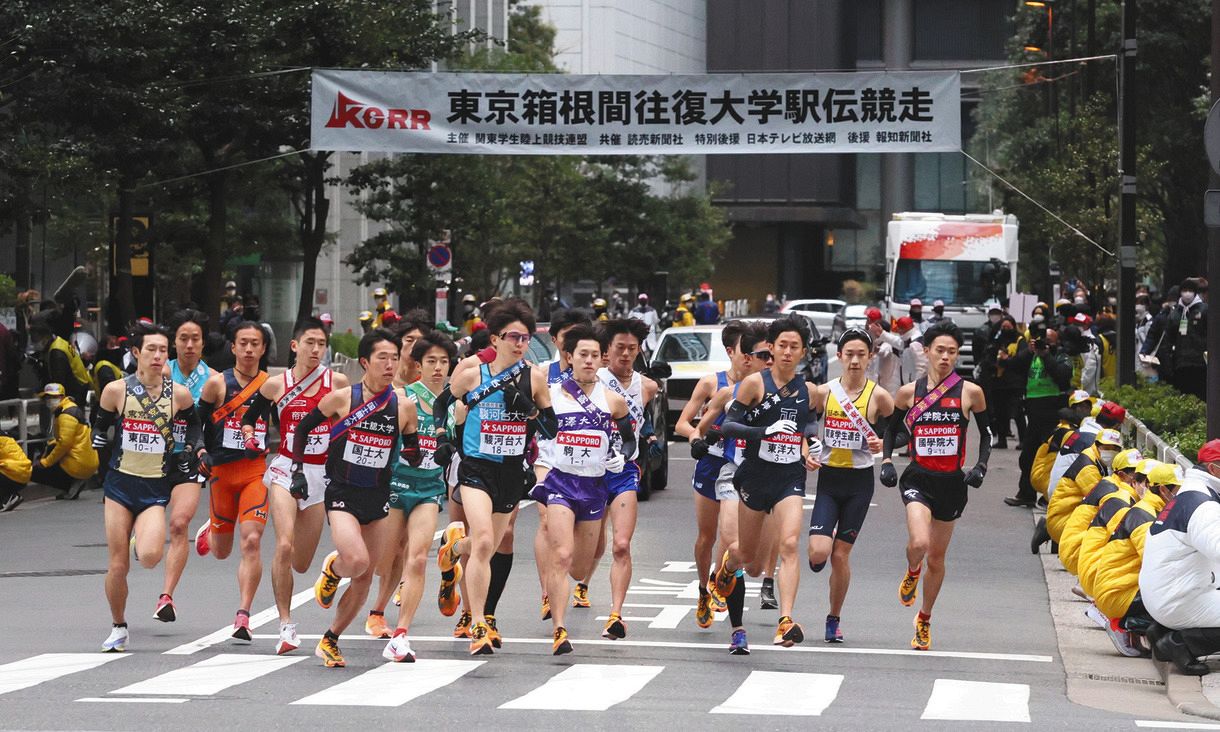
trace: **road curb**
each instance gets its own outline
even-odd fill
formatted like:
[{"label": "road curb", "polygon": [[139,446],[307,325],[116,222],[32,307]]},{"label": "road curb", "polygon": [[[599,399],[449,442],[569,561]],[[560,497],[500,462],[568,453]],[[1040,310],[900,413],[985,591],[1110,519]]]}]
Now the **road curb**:
[{"label": "road curb", "polygon": [[1220,720],[1220,709],[1207,698],[1202,690],[1202,677],[1184,675],[1176,671],[1169,662],[1151,661],[1165,684],[1169,700],[1180,713],[1213,720]]}]

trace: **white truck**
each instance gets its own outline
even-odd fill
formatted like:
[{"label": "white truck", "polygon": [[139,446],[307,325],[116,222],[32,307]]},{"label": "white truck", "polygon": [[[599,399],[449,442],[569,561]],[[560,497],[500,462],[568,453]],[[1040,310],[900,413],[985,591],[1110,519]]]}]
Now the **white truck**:
[{"label": "white truck", "polygon": [[889,315],[896,319],[908,314],[911,300],[917,298],[922,301],[925,321],[931,314],[935,300],[944,301],[944,311],[963,331],[964,340],[958,370],[973,371],[974,360],[971,351],[972,332],[987,320],[987,310],[997,303],[1004,307],[1016,290],[1015,276],[1018,260],[1018,223],[1015,216],[998,211],[992,214],[951,215],[938,213],[895,213],[888,225],[886,243],[886,275],[885,302]]}]

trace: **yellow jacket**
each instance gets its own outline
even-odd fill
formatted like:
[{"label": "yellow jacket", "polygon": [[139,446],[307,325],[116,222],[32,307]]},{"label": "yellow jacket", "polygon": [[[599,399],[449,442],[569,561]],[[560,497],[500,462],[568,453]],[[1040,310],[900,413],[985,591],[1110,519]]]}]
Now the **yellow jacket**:
[{"label": "yellow jacket", "polygon": [[1081,503],[1086,495],[1099,483],[1103,476],[1099,460],[1099,447],[1093,443],[1080,454],[1055,487],[1046,514],[1047,529],[1052,539],[1056,542],[1060,541],[1067,522],[1077,505]]},{"label": "yellow jacket", "polygon": [[0,435],[0,474],[16,483],[24,485],[29,481],[32,470],[32,463],[19,444],[11,437]]},{"label": "yellow jacket", "polygon": [[1164,506],[1164,500],[1151,490],[1145,493],[1143,499],[1125,513],[1106,545],[1102,548],[1097,564],[1096,575],[1093,581],[1095,602],[1099,610],[1109,618],[1121,618],[1125,616],[1139,589],[1139,577],[1147,533],[1153,522]]},{"label": "yellow jacket", "polygon": [[695,325],[695,321],[692,312],[684,305],[679,305],[674,312],[674,326],[690,326]]},{"label": "yellow jacket", "polygon": [[[1103,504],[1112,503],[1127,505],[1133,504],[1138,497],[1136,490],[1113,475],[1098,482],[1072,511],[1064,525],[1058,544],[1058,555],[1067,572],[1078,576],[1078,567],[1079,553],[1084,536]],[[1109,509],[1110,516],[1121,506],[1116,504]]]},{"label": "yellow jacket", "polygon": [[1086,530],[1080,544],[1077,563],[1078,577],[1081,587],[1091,596],[1093,595],[1095,582],[1102,550],[1129,510],[1141,499],[1137,495],[1129,501],[1123,500],[1108,500],[1103,502],[1096,516]]},{"label": "yellow jacket", "polygon": [[71,477],[77,479],[89,478],[97,472],[99,463],[97,454],[92,445],[92,433],[82,409],[69,398],[65,397],[53,416],[52,438],[47,445],[47,453],[39,460],[42,467],[50,467],[57,464]]},{"label": "yellow jacket", "polygon": [[1030,477],[1031,483],[1037,492],[1045,497],[1048,491],[1050,474],[1064,440],[1075,428],[1067,421],[1061,420],[1047,442],[1040,446],[1032,463]]}]

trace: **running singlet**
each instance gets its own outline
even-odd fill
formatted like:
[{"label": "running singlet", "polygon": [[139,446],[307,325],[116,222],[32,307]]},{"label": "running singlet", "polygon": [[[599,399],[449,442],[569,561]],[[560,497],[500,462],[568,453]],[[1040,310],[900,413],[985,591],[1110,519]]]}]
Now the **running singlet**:
[{"label": "running singlet", "polygon": [[[726,458],[724,443],[728,440],[722,440],[708,447],[708,455],[722,458]],[[719,371],[715,373],[716,379],[716,384],[713,395],[718,394],[720,390],[728,386],[727,371]],[[726,410],[722,410],[720,414],[714,423],[715,427],[723,424]]]},{"label": "running singlet", "polygon": [[[163,434],[154,421],[154,415],[143,410],[135,394],[146,389],[133,374],[124,378],[125,392],[110,467],[124,474],[144,478],[162,478],[168,474],[168,461],[172,450],[165,443]],[[171,422],[173,415],[173,380],[164,377],[160,394],[150,394],[153,400],[154,409],[162,415],[167,422]]]},{"label": "running singlet", "polygon": [[[965,441],[968,419],[962,408],[962,397],[965,381],[959,381],[917,418],[911,428],[913,461],[922,468],[934,472],[948,473],[961,470],[966,458],[966,446]],[[914,403],[918,405],[928,392],[928,377],[924,376],[915,383]]]},{"label": "running singlet", "polygon": [[[375,488],[388,489],[392,472],[392,459],[399,436],[397,391],[391,390],[388,402],[381,408],[353,426],[331,443],[326,463],[326,473],[330,479],[358,488]],[[365,402],[367,397],[363,394],[363,384],[359,383],[351,386],[350,410],[354,411]]]},{"label": "running singlet", "polygon": [[565,369],[561,369],[560,361],[557,357],[555,360],[549,362],[547,366],[547,385],[559,383],[563,380],[571,377],[571,368]]},{"label": "running singlet", "polygon": [[[434,454],[437,447],[436,428],[436,418],[431,414],[436,397],[422,381],[417,381],[403,387],[404,396],[417,405],[417,431],[422,461],[418,467],[413,467],[401,459],[396,469],[405,475],[429,478],[439,478],[444,470],[435,462]],[[428,411],[423,411],[426,406]]]},{"label": "running singlet", "polygon": [[[181,371],[178,360],[174,359],[169,362],[172,382],[184,386],[190,391],[194,404],[198,405],[204,384],[210,375],[210,368],[201,360],[189,374],[185,375]],[[180,452],[184,447],[187,426],[185,420],[175,419],[172,426],[173,430],[174,452]]]},{"label": "running singlet", "polygon": [[[497,389],[470,409],[467,415],[463,432],[462,455],[494,462],[523,459],[527,442],[526,414],[506,411],[503,389]],[[494,379],[487,364],[480,364],[481,387],[485,386]],[[529,375],[527,370],[522,372],[521,381],[528,384]]]},{"label": "running singlet", "polygon": [[[320,400],[332,390],[332,371],[326,370],[311,389],[317,387],[317,393],[311,396],[300,394],[279,412],[279,430],[281,437],[278,454],[293,460],[293,447],[299,422],[311,411],[318,406]],[[330,426],[326,421],[312,430],[308,436],[303,455],[303,463],[308,464],[321,465],[326,463],[329,442]],[[287,369],[284,373],[284,393],[287,394],[297,382],[293,380],[292,369]]]},{"label": "running singlet", "polygon": [[[241,421],[246,411],[258,393],[255,389],[245,401],[228,415],[223,425],[213,425],[220,433],[218,446],[208,448],[214,466],[245,459],[244,444]],[[233,369],[228,369],[223,372],[225,388],[224,396],[217,408],[227,403],[242,391],[243,387],[238,383]],[[254,434],[261,449],[266,446],[267,424],[261,417],[255,426]]]},{"label": "running singlet", "polygon": [[597,411],[595,415],[582,406],[560,384],[550,385],[551,400],[558,420],[558,432],[549,450],[549,463],[552,468],[573,476],[599,477],[605,474],[604,462],[609,452],[612,430],[605,384],[597,383],[587,399]]},{"label": "running singlet", "polygon": [[[828,393],[822,433],[823,450],[820,463],[826,466],[838,468],[871,468],[874,464],[874,456],[868,449],[866,436],[847,415],[833,392]],[[868,380],[860,394],[853,402],[860,416],[867,419],[868,406],[877,384],[872,380]]]},{"label": "running singlet", "polygon": [[768,368],[760,372],[764,385],[763,403],[771,403],[751,421],[756,426],[766,426],[780,420],[792,420],[796,425],[797,430],[795,434],[778,433],[764,436],[761,440],[747,442],[745,456],[748,460],[779,465],[799,464],[802,460],[801,444],[804,430],[810,418],[808,389],[799,373],[789,385],[793,393],[773,401],[771,397],[780,393],[782,389],[774,381],[772,371]]},{"label": "running singlet", "polygon": [[[603,367],[598,370],[597,374],[601,383],[624,398],[627,403],[628,411],[636,441],[636,449],[635,454],[624,456],[627,460],[636,460],[639,455],[640,435],[645,416],[643,398],[643,379],[638,372],[633,371],[631,380],[627,387],[623,388],[615,375],[607,368]],[[612,448],[621,452],[622,440],[616,429],[612,436]]]}]

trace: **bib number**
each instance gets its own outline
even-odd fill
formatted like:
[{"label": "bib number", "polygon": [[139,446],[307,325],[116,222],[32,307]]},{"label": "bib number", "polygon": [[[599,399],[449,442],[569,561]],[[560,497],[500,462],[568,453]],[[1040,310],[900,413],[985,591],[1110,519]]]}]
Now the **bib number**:
[{"label": "bib number", "polygon": [[123,425],[123,440],[122,447],[123,451],[142,454],[150,454],[165,453],[165,444],[161,432],[151,420],[125,419]]},{"label": "bib number", "polygon": [[481,454],[491,456],[521,456],[525,453],[526,433],[526,424],[522,422],[494,421],[484,421],[481,426],[479,450]]},{"label": "bib number", "polygon": [[344,448],[343,460],[357,466],[376,469],[385,468],[389,463],[389,457],[394,445],[394,437],[390,436],[373,434],[361,431],[350,430]]},{"label": "bib number", "polygon": [[931,426],[917,425],[914,432],[915,454],[924,457],[945,457],[958,455],[960,437],[958,428],[954,426]]},{"label": "bib number", "polygon": [[823,443],[833,449],[845,449],[849,450],[864,449],[865,445],[862,434],[857,430],[850,420],[845,418],[826,416],[824,420]]},{"label": "bib number", "polygon": [[436,437],[419,435],[419,445],[422,457],[422,461],[418,469],[423,470],[433,470],[441,468],[435,461],[434,454],[438,444]]},{"label": "bib number", "polygon": [[[304,455],[325,455],[329,444],[329,429],[323,425],[322,431],[311,433],[307,436]],[[293,454],[296,432],[294,431],[284,434],[283,439],[284,447],[283,452],[289,455]],[[264,440],[260,435],[260,443]]]},{"label": "bib number", "polygon": [[576,432],[560,432],[557,436],[555,441],[557,462],[569,467],[585,467],[600,462],[604,459],[605,451],[604,435]]},{"label": "bib number", "polygon": [[[224,425],[222,441],[222,447],[237,450],[244,450],[244,436],[242,430],[241,417],[234,414],[227,418]],[[260,419],[255,426],[254,436],[257,440],[260,448],[265,448],[267,429],[265,421]]]},{"label": "bib number", "polygon": [[759,457],[764,460],[776,464],[791,464],[801,461],[801,446],[802,436],[798,434],[787,434],[779,433],[765,437],[762,441],[759,448]]}]

